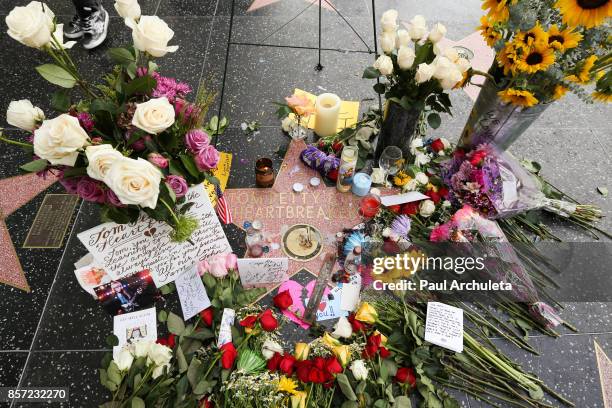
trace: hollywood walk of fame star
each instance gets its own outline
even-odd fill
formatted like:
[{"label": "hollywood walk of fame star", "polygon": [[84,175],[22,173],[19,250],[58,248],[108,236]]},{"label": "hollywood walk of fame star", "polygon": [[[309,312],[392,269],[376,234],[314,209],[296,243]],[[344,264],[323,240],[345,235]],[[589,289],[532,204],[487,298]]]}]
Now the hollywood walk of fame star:
[{"label": "hollywood walk of fame star", "polygon": [[28,292],[30,288],[26,279],[6,224],[5,219],[14,212],[34,198],[38,194],[46,189],[57,180],[55,177],[50,175],[45,179],[39,177],[34,173],[12,177],[0,180],[0,257],[3,261],[0,265],[0,283],[7,284]]},{"label": "hollywood walk of fame star", "polygon": [[[256,10],[278,2],[282,0],[254,0],[252,4],[248,8],[247,12],[251,12]],[[329,10],[333,10],[329,3],[329,0],[321,0],[321,7],[325,8]],[[310,3],[316,3],[318,4],[320,0],[304,0],[305,2]]]},{"label": "hollywood walk of fame star", "polygon": [[[323,248],[319,255],[305,262],[289,259],[289,274],[291,276],[303,268],[317,275],[323,263],[325,252],[336,251],[335,240],[336,233],[358,224],[361,220],[358,211],[360,198],[350,193],[341,193],[335,187],[328,187],[322,184],[317,187],[310,186],[309,182],[312,177],[320,177],[318,172],[306,167],[300,160],[300,152],[306,148],[304,141],[291,141],[273,187],[267,189],[259,188],[227,189],[224,194],[233,213],[233,222],[239,227],[243,227],[244,221],[260,220],[269,240],[279,245],[279,249],[272,246],[266,257],[287,257],[282,248],[281,237],[284,231],[296,224],[310,224],[319,230],[323,239]],[[293,192],[292,187],[294,183],[301,183],[304,187],[304,191],[300,193]]]},{"label": "hollywood walk of fame star", "polygon": [[597,342],[594,342],[594,346],[600,380],[600,384],[602,389],[603,405],[606,408],[612,408],[612,362]]}]

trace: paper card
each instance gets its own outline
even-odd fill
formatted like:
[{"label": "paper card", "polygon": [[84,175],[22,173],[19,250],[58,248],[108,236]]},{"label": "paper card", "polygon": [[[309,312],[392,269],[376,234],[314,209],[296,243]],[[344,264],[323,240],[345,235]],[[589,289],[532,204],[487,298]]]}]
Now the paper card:
[{"label": "paper card", "polygon": [[119,341],[118,345],[113,348],[113,355],[116,356],[119,351],[126,345],[132,343],[143,340],[152,341],[157,341],[157,331],[156,308],[152,308],[130,313],[122,314],[115,316],[113,322],[113,332]]},{"label": "paper card", "polygon": [[430,198],[422,193],[416,192],[410,192],[406,193],[386,196],[381,197],[381,203],[385,206],[399,205],[401,204],[428,199]]},{"label": "paper card", "polygon": [[176,288],[178,293],[183,315],[185,321],[189,319],[208,307],[210,307],[211,303],[206,291],[203,283],[196,266],[188,269],[179,275],[175,281]]},{"label": "paper card", "polygon": [[246,258],[238,260],[237,264],[242,286],[259,286],[274,283],[282,282],[288,278],[288,258]]},{"label": "paper card", "polygon": [[113,315],[132,312],[151,307],[161,296],[158,290],[155,286],[152,278],[148,270],[144,270],[118,280],[114,280],[95,288],[94,289],[97,298],[107,312]]},{"label": "paper card", "polygon": [[89,253],[88,253],[82,257],[76,262],[74,264],[75,269],[78,269],[89,265],[93,263],[94,261],[94,256]]},{"label": "paper card", "polygon": [[[308,329],[310,326],[307,322],[302,321],[300,317],[304,315],[305,311],[306,299],[310,297],[316,284],[316,280],[312,280],[304,286],[298,282],[291,280],[287,280],[280,285],[278,289],[278,293],[285,291],[288,291],[292,299],[293,303],[288,310],[283,310],[283,314],[290,320],[297,324],[304,329]],[[326,299],[332,289],[326,286],[322,299]]]},{"label": "paper card", "polygon": [[353,274],[350,278],[349,282],[341,284],[341,301],[340,308],[345,311],[354,311],[359,304],[360,300],[360,295],[362,280],[361,275],[357,274]]},{"label": "paper card", "polygon": [[425,334],[425,341],[459,353],[463,352],[463,310],[443,303],[435,302],[428,302],[427,307]]},{"label": "paper card", "polygon": [[[339,114],[337,130],[339,131],[353,126],[357,123],[359,115],[359,107],[360,103],[357,101],[346,101],[342,100]],[[298,95],[303,95],[309,98],[314,104],[316,102],[317,95],[305,91],[297,88],[295,88],[294,93]],[[316,121],[316,114],[313,114],[304,119],[308,128],[314,129]]]},{"label": "paper card", "polygon": [[228,308],[224,308],[221,320],[218,337],[217,347],[221,348],[220,347],[227,343],[232,342],[232,334],[231,329],[234,324],[235,316],[235,310]]},{"label": "paper card", "polygon": [[194,202],[188,213],[199,221],[199,227],[190,238],[193,243],[188,242],[176,243],[171,241],[170,236],[171,228],[166,223],[154,220],[143,212],[135,223],[127,224],[105,223],[77,235],[79,239],[113,278],[117,279],[145,269],[149,270],[158,288],[175,280],[178,274],[191,266],[198,261],[219,253],[231,253],[231,248],[203,185],[198,185],[188,191],[186,202]]},{"label": "paper card", "polygon": [[[220,152],[220,158],[216,168],[212,172],[213,176],[218,179],[221,191],[225,191],[227,184],[229,178],[232,160],[232,153]],[[213,184],[206,180],[203,183],[208,193],[212,206],[215,207],[217,203],[217,195]]]},{"label": "paper card", "polygon": [[[341,309],[341,287],[333,287],[329,292],[326,297],[324,295],[319,305],[319,308],[316,313],[316,321],[322,321],[329,320],[341,317],[345,317],[348,316],[348,312]],[[304,304],[307,305],[309,301],[309,297],[304,300]]]},{"label": "paper card", "polygon": [[110,275],[105,271],[103,267],[94,260],[93,256],[89,254],[75,263],[75,276],[80,286],[86,291],[95,297],[96,293],[94,289],[99,286],[110,283],[112,279]]}]

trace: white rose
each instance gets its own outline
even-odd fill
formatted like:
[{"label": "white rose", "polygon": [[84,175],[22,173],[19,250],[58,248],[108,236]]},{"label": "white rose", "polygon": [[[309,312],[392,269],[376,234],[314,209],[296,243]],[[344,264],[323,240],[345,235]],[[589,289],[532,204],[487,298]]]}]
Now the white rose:
[{"label": "white rose", "polygon": [[170,364],[164,364],[155,367],[152,372],[152,378],[155,379],[156,379],[163,374],[165,369],[167,369],[168,372],[170,368]]},{"label": "white rose", "polygon": [[113,359],[120,371],[125,371],[129,370],[133,362],[134,358],[128,347],[124,347]]},{"label": "white rose", "polygon": [[416,56],[414,50],[408,47],[403,46],[398,50],[397,58],[398,64],[400,68],[405,70],[411,68],[414,62]]},{"label": "white rose", "polygon": [[55,49],[69,49],[73,47],[76,43],[76,41],[69,41],[65,43],[63,41],[63,24],[57,24],[56,27],[55,31],[53,35],[55,39],[59,44],[59,45],[53,42],[50,43],[51,47]]},{"label": "white rose", "polygon": [[374,68],[378,69],[381,74],[387,76],[392,74],[393,72],[393,63],[390,57],[385,55],[381,55],[375,62],[374,64]]},{"label": "white rose", "polygon": [[157,366],[161,366],[165,365],[169,363],[172,357],[172,350],[168,347],[154,342],[150,344],[148,352],[148,364],[154,363]]},{"label": "white rose", "polygon": [[471,68],[471,64],[467,59],[463,58],[458,58],[458,59],[455,63],[458,69],[463,73],[464,73],[467,71]]},{"label": "white rose", "polygon": [[429,181],[428,177],[425,173],[421,172],[418,172],[415,176],[415,178],[414,178],[419,184],[426,185]]},{"label": "white rose", "polygon": [[356,360],[351,363],[350,368],[353,375],[357,381],[363,381],[367,379],[369,370],[366,366],[363,360]]},{"label": "white rose", "polygon": [[450,61],[454,63],[456,63],[459,58],[459,55],[455,48],[451,47],[447,48],[443,51],[442,56],[446,57]]},{"label": "white rose", "polygon": [[391,9],[384,12],[381,18],[381,25],[383,32],[395,31],[398,26],[397,22],[398,14],[398,10]]},{"label": "white rose", "polygon": [[420,166],[422,166],[430,162],[431,161],[430,157],[427,154],[420,152],[416,154],[415,161],[414,160],[415,165]]},{"label": "white rose", "polygon": [[168,42],[172,39],[174,33],[163,20],[156,16],[142,16],[137,23],[132,17],[125,20],[126,25],[132,29],[132,35],[135,47],[141,51],[147,52],[154,57],[161,57],[170,52],[175,52],[179,46],[168,46]]},{"label": "white rose", "polygon": [[297,127],[297,122],[292,114],[290,114],[283,119],[281,123],[282,128],[284,132],[288,133],[292,130]]},{"label": "white rose", "polygon": [[118,14],[123,18],[127,18],[138,19],[141,15],[141,9],[139,4],[137,0],[115,0],[114,6]]},{"label": "white rose", "polygon": [[448,149],[451,145],[449,140],[443,137],[440,137],[439,140],[443,143],[444,149]]},{"label": "white rose", "polygon": [[74,166],[79,154],[78,151],[89,144],[89,137],[83,128],[81,128],[77,118],[67,114],[63,114],[53,119],[44,120],[39,128],[34,131],[34,153],[41,158],[47,160],[54,165],[61,165]]},{"label": "white rose", "polygon": [[420,15],[416,15],[410,22],[409,26],[408,31],[412,39],[416,41],[424,37],[427,31],[426,21],[424,17]]},{"label": "white rose", "polygon": [[407,30],[403,29],[397,30],[396,47],[398,49],[402,46],[409,46],[411,42],[411,37]]},{"label": "white rose", "polygon": [[394,31],[389,31],[391,32],[384,32],[382,33],[380,41],[382,50],[387,54],[388,54],[392,53],[395,49],[396,39],[396,35]]},{"label": "white rose", "polygon": [[115,161],[122,159],[124,157],[120,152],[116,150],[109,144],[98,145],[89,146],[84,150],[88,160],[87,174],[92,178],[103,182],[109,170]]},{"label": "white rose", "polygon": [[419,137],[415,138],[410,142],[410,151],[412,155],[416,155],[417,154],[419,150],[417,150],[423,146],[423,142],[422,138],[417,138]]},{"label": "white rose", "polygon": [[406,192],[410,191],[414,191],[416,190],[418,186],[418,182],[417,180],[413,178],[407,183],[403,186],[403,191]]},{"label": "white rose", "polygon": [[429,40],[433,42],[433,43],[437,43],[439,41],[444,37],[447,32],[447,31],[446,27],[442,24],[440,23],[436,23],[433,27],[428,36]]},{"label": "white rose", "polygon": [[283,349],[281,345],[275,341],[268,339],[263,343],[262,348],[262,354],[266,360],[270,360],[277,352],[281,354],[283,353]]},{"label": "white rose", "polygon": [[33,1],[23,7],[15,7],[5,19],[8,29],[7,33],[10,37],[27,46],[35,48],[41,48],[46,45],[51,41],[51,35],[53,28],[53,21],[54,15],[47,5],[38,1]]},{"label": "white rose", "polygon": [[160,171],[152,164],[146,160],[139,158],[136,160],[124,157],[120,160],[115,161],[108,172],[104,181],[117,196],[122,203],[128,205],[132,204],[150,208],[155,208],[157,204],[161,175]]},{"label": "white rose", "polygon": [[422,63],[418,65],[417,73],[416,71],[415,79],[417,83],[423,83],[429,81],[433,75],[435,68],[431,65],[429,65],[425,63]]},{"label": "white rose", "polygon": [[454,68],[454,64],[447,58],[443,56],[437,56],[432,63],[434,68],[434,72],[433,77],[437,79],[443,79],[448,75],[448,71]]},{"label": "white rose", "polygon": [[461,71],[455,66],[453,66],[447,71],[445,76],[440,80],[440,84],[442,88],[447,90],[453,88],[463,79],[463,75]]},{"label": "white rose", "polygon": [[175,120],[175,110],[166,97],[162,97],[160,98],[152,99],[146,102],[137,105],[131,124],[151,134],[159,134],[171,126]]},{"label": "white rose", "polygon": [[33,106],[29,100],[20,100],[18,101],[11,101],[7,110],[6,119],[9,124],[28,131],[33,131],[38,123],[43,121],[46,117],[40,108]]},{"label": "white rose", "polygon": [[373,185],[374,184],[384,184],[385,182],[385,171],[381,168],[374,168],[373,167],[371,177]]},{"label": "white rose", "polygon": [[435,205],[433,201],[431,200],[424,200],[426,201],[422,201],[419,207],[419,214],[423,217],[428,217],[432,215],[434,213],[435,209]]},{"label": "white rose", "polygon": [[149,352],[150,347],[152,343],[154,342],[150,341],[141,340],[136,342],[132,344],[134,356],[138,358],[144,357],[147,357]]},{"label": "white rose", "polygon": [[337,338],[350,338],[353,332],[352,327],[348,319],[342,316],[337,322],[334,327],[335,331],[330,334]]}]

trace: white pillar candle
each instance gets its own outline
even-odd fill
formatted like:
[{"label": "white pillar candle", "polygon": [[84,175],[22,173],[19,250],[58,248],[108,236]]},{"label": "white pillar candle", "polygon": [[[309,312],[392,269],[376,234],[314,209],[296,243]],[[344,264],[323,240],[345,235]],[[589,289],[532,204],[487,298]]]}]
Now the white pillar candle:
[{"label": "white pillar candle", "polygon": [[323,93],[317,97],[316,106],[315,133],[321,137],[329,136],[335,134],[337,130],[341,101],[337,95],[330,93]]}]

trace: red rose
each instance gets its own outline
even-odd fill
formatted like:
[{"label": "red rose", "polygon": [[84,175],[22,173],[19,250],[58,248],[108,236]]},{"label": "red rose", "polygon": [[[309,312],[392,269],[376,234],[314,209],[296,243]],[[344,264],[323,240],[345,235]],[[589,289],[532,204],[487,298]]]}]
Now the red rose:
[{"label": "red rose", "polygon": [[453,153],[453,157],[456,159],[463,159],[464,156],[465,158],[465,152],[463,149],[457,148]]},{"label": "red rose", "polygon": [[400,367],[400,369],[399,367],[395,376],[395,380],[400,383],[406,383],[410,384],[411,388],[416,386],[416,379],[415,374],[413,369],[409,367]]},{"label": "red rose", "polygon": [[156,340],[156,343],[166,346],[170,348],[174,348],[175,344],[175,335],[173,334],[169,334],[169,336],[165,338],[161,338]]},{"label": "red rose", "polygon": [[257,316],[251,315],[246,317],[241,321],[239,322],[240,326],[248,328],[253,328],[253,327],[257,321]]},{"label": "red rose", "polygon": [[233,367],[236,358],[238,354],[236,349],[233,344],[230,342],[223,345],[220,349],[222,353],[221,358],[221,364],[224,369],[229,369]]},{"label": "red rose", "polygon": [[322,370],[325,369],[326,360],[322,357],[314,357],[312,360],[312,364],[313,366]]},{"label": "red rose", "polygon": [[307,383],[309,380],[309,375],[312,365],[312,363],[308,360],[302,360],[304,361],[300,361],[296,362],[295,366],[296,370],[296,375],[299,380],[304,383]]},{"label": "red rose", "polygon": [[309,382],[323,384],[326,380],[326,376],[323,370],[316,367],[312,367],[309,373]]},{"label": "red rose", "polygon": [[279,364],[279,370],[288,376],[290,376],[293,374],[294,368],[296,362],[296,358],[290,354],[285,354],[282,358]]},{"label": "red rose", "polygon": [[334,374],[341,373],[343,370],[342,366],[338,360],[335,356],[334,356],[327,358],[325,364],[326,371],[331,374]]},{"label": "red rose", "polygon": [[393,206],[388,206],[387,209],[392,212],[397,214],[398,213],[400,212],[401,206],[399,205],[391,205]]},{"label": "red rose", "polygon": [[470,159],[470,163],[474,166],[475,166],[479,165],[481,161],[485,158],[487,154],[486,151],[482,150],[478,150],[474,152],[473,153]]},{"label": "red rose", "polygon": [[332,181],[336,181],[338,176],[338,169],[331,169],[326,175],[328,179]]},{"label": "red rose", "polygon": [[200,317],[203,323],[208,327],[212,326],[213,318],[213,309],[214,308],[210,307],[200,312]]},{"label": "red rose", "polygon": [[389,350],[384,347],[380,347],[379,350],[378,350],[381,357],[382,358],[388,358],[391,354]]},{"label": "red rose", "polygon": [[375,346],[378,349],[380,346],[382,339],[381,335],[379,334],[375,334],[377,335],[372,335],[367,338],[367,344],[371,344]]},{"label": "red rose", "polygon": [[429,190],[424,194],[427,195],[435,204],[439,204],[438,203],[441,199],[440,195],[432,189],[430,190]]},{"label": "red rose", "polygon": [[213,408],[214,406],[212,402],[212,401],[209,400],[209,397],[205,397],[201,399],[200,399],[198,403],[198,408]]},{"label": "red rose", "polygon": [[276,330],[278,326],[278,324],[277,320],[270,309],[266,309],[259,317],[259,319],[262,329],[269,332]]},{"label": "red rose", "polygon": [[447,198],[449,194],[449,189],[445,187],[440,187],[439,186],[438,193],[441,197]]},{"label": "red rose", "polygon": [[339,141],[336,140],[332,145],[332,148],[336,153],[343,149],[343,143]]},{"label": "red rose", "polygon": [[402,206],[401,210],[401,214],[406,215],[414,215],[418,213],[418,211],[419,207],[418,202],[409,202],[411,203],[406,203]]},{"label": "red rose", "polygon": [[282,355],[278,352],[275,352],[272,358],[268,360],[267,365],[268,370],[273,372],[277,370],[282,359]]},{"label": "red rose", "polygon": [[431,144],[431,148],[436,152],[440,152],[438,151],[444,150],[444,143],[440,140],[442,139],[436,139]]},{"label": "red rose", "polygon": [[353,331],[358,332],[365,331],[367,327],[366,328],[366,324],[359,321],[355,319],[355,313],[351,313],[348,317],[348,321],[349,321],[352,327]]},{"label": "red rose", "polygon": [[293,303],[293,301],[290,294],[288,290],[287,290],[280,292],[273,298],[273,302],[276,307],[282,310],[285,310],[290,307]]}]

